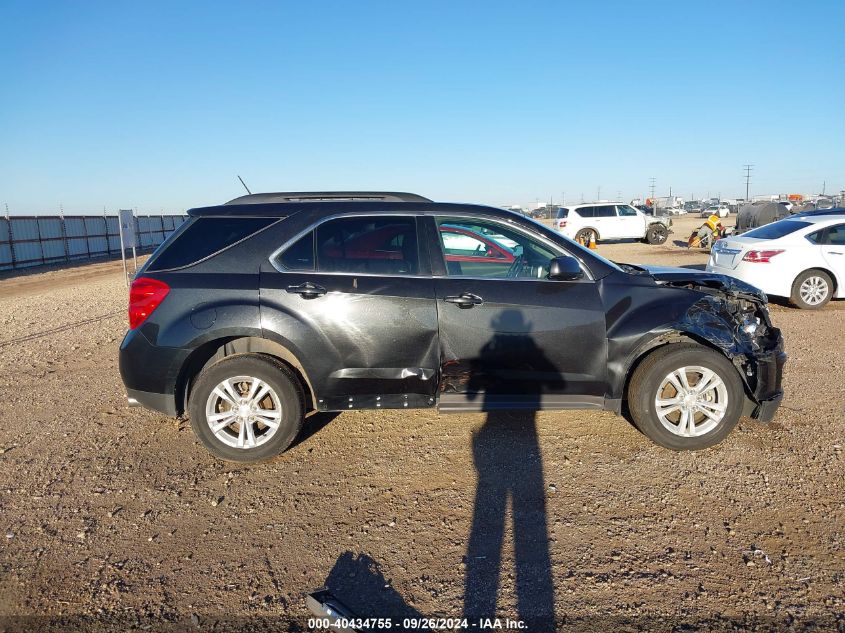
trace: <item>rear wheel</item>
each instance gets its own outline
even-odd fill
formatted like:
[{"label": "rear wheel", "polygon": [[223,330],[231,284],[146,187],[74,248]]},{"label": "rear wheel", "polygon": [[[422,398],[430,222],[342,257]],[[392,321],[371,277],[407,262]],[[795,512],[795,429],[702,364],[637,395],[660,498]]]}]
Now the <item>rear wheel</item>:
[{"label": "rear wheel", "polygon": [[663,224],[655,224],[648,228],[645,238],[647,243],[659,245],[665,243],[668,237],[668,230]]},{"label": "rear wheel", "polygon": [[598,234],[592,229],[586,228],[578,231],[575,237],[575,240],[585,245],[589,245],[594,238],[597,243],[598,239]]},{"label": "rear wheel", "polygon": [[791,295],[791,301],[798,307],[802,309],[820,309],[830,301],[833,293],[833,281],[828,274],[820,270],[810,270],[802,273],[796,278],[792,286]]},{"label": "rear wheel", "polygon": [[189,399],[189,410],[192,428],[199,439],[210,452],[221,459],[239,462],[252,462],[264,460],[279,454],[289,447],[300,431],[304,416],[304,395],[298,380],[286,366],[269,356],[252,354],[230,356],[203,370],[194,384]]},{"label": "rear wheel", "polygon": [[741,416],[744,394],[742,383],[737,370],[722,354],[698,344],[673,344],[658,349],[643,360],[634,372],[628,388],[628,406],[636,426],[655,443],[673,450],[698,450],[720,443],[735,426]]}]

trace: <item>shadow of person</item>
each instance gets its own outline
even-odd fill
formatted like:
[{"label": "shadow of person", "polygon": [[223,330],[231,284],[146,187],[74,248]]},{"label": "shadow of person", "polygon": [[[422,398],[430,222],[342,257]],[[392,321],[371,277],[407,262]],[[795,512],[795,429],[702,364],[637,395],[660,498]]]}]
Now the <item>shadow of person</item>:
[{"label": "shadow of person", "polygon": [[468,395],[470,399],[482,398],[482,410],[487,411],[485,423],[472,439],[474,461],[478,475],[472,523],[467,549],[464,606],[464,616],[477,623],[481,619],[498,617],[496,612],[508,499],[511,505],[515,560],[515,579],[518,617],[525,622],[529,631],[554,630],[554,596],[547,528],[546,506],[541,453],[536,428],[536,412],[540,407],[544,387],[551,384],[561,386],[563,378],[530,336],[531,327],[519,310],[508,309],[493,318],[491,325],[494,335],[470,364]]}]

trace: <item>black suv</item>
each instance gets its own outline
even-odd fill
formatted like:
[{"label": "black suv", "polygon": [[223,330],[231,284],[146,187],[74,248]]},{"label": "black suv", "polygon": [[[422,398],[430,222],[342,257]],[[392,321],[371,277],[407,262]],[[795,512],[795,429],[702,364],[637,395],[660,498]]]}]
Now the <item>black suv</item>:
[{"label": "black suv", "polygon": [[415,194],[339,192],[247,195],[220,206],[192,209],[188,220],[155,251],[132,283],[129,308],[130,328],[120,348],[120,370],[131,402],[174,416],[188,412],[195,434],[212,453],[227,460],[254,461],[276,455],[292,444],[310,411],[436,407],[442,411],[602,409],[628,414],[639,429],[656,443],[675,450],[707,448],[725,438],[743,414],[768,422],[782,399],[783,342],[779,330],[771,326],[764,293],[733,278],[683,269],[647,268],[610,262],[538,222],[507,210],[477,205],[436,203]]}]

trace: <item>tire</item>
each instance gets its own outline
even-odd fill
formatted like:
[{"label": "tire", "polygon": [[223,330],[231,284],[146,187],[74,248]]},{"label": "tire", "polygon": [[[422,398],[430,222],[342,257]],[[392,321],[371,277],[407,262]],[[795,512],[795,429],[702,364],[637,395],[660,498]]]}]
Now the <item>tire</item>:
[{"label": "tire", "polygon": [[590,228],[586,228],[578,231],[575,237],[575,241],[582,241],[585,245],[589,245],[591,240],[591,236],[595,235],[596,242],[598,242],[598,235],[596,231]]},{"label": "tire", "polygon": [[834,289],[833,281],[830,275],[819,269],[811,269],[798,275],[792,285],[790,300],[799,308],[813,310],[822,308],[829,302],[832,297]]},{"label": "tire", "polygon": [[645,238],[647,243],[655,245],[659,245],[665,243],[668,238],[668,230],[663,224],[656,224],[648,227]]},{"label": "tire", "polygon": [[[656,444],[676,451],[705,449],[722,441],[736,425],[742,413],[745,396],[743,385],[738,372],[729,360],[719,352],[699,344],[677,343],[659,348],[644,358],[632,375],[628,390],[628,407],[636,427]],[[690,418],[689,408],[684,419],[684,410],[680,405],[672,411],[671,401],[683,393],[666,380],[671,376],[684,388],[679,370],[684,368],[689,388],[694,389],[701,380],[708,379],[714,387],[705,389],[701,397],[691,396],[691,400],[701,403],[701,409],[692,409],[693,431],[685,424],[681,434],[681,422]],[[663,410],[662,420],[656,401],[659,396],[668,401]],[[708,373],[722,382],[718,384]]]},{"label": "tire", "polygon": [[[228,357],[204,369],[195,381],[190,393],[188,406],[192,428],[200,441],[213,455],[224,460],[238,462],[257,462],[276,456],[288,448],[301,430],[305,410],[303,390],[297,378],[284,364],[269,356],[257,354],[241,354]],[[248,417],[246,425],[242,421],[240,413]],[[245,407],[241,410],[232,406],[232,402]],[[254,398],[247,399],[254,388]],[[218,427],[216,431],[212,428],[213,423]],[[210,416],[219,416],[211,421]]]}]

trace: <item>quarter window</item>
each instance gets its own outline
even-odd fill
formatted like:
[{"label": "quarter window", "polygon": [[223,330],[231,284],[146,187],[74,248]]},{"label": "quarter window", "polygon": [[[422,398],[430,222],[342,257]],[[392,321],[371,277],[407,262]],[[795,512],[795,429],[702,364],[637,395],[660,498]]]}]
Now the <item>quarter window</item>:
[{"label": "quarter window", "polygon": [[306,271],[314,271],[314,232],[310,231],[296,242],[285,250],[282,254],[279,261],[287,270]]}]

